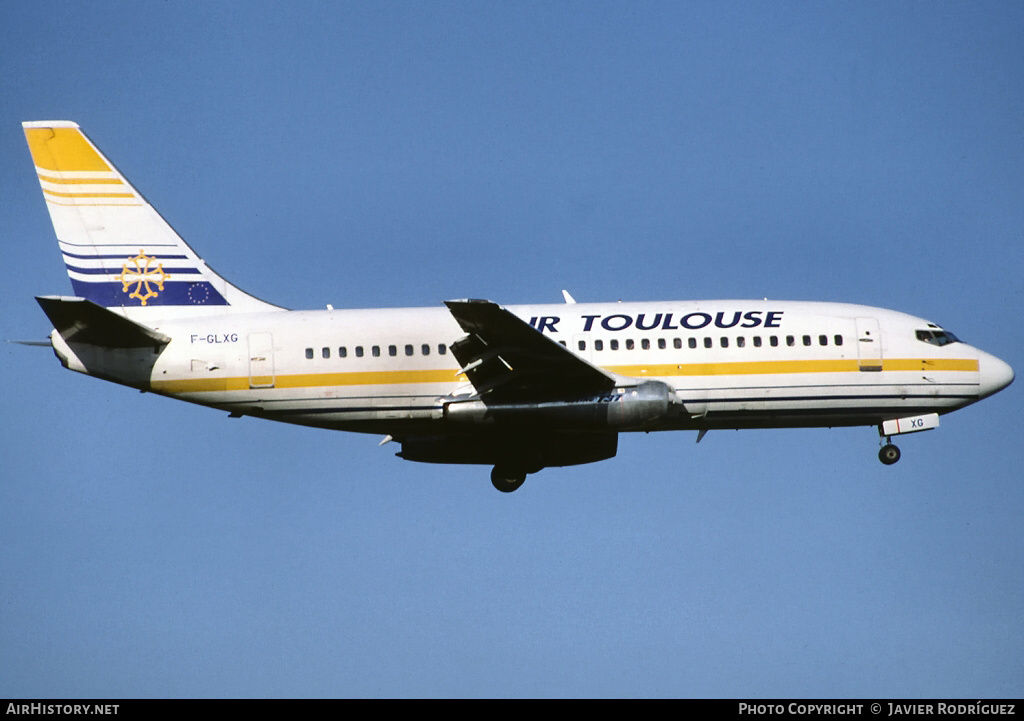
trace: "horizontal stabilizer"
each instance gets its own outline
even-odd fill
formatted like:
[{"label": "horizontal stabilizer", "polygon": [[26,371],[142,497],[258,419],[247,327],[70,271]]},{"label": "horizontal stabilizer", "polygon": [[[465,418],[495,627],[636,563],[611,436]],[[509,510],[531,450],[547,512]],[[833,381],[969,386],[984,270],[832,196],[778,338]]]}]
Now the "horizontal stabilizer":
[{"label": "horizontal stabilizer", "polygon": [[104,308],[84,298],[52,296],[42,296],[35,298],[60,335],[69,343],[80,343],[112,348],[164,347],[172,338]]}]

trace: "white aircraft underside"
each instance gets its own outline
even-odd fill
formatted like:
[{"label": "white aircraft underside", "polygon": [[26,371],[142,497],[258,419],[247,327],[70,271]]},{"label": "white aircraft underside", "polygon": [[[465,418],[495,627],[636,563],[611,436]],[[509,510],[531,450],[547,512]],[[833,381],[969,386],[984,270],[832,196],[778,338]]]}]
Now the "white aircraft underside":
[{"label": "white aircraft underside", "polygon": [[574,303],[505,307],[483,300],[453,300],[438,308],[286,311],[245,294],[212,272],[72,122],[25,122],[28,141],[76,296],[38,298],[55,327],[50,340],[59,359],[70,369],[227,412],[323,428],[381,434],[402,444],[401,457],[422,462],[493,464],[492,483],[502,491],[516,490],[527,474],[548,467],[592,462],[615,456],[619,431],[698,430],[698,441],[708,429],[875,425],[886,442],[878,456],[889,465],[900,458],[890,436],[936,428],[939,415],[964,407],[1006,387],[1014,378],[1011,367],[925,320],[894,311],[848,304],[783,301],[679,301],[631,303]]}]

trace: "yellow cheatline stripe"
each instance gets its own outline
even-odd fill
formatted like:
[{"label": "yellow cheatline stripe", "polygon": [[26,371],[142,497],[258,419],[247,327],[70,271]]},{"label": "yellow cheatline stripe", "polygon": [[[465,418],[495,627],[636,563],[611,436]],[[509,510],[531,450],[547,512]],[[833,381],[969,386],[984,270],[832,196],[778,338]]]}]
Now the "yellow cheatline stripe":
[{"label": "yellow cheatline stripe", "polygon": [[[609,366],[607,370],[630,376],[693,376],[738,375],[852,372],[859,371],[860,365],[856,359],[839,359],[833,360],[775,361],[640,365]],[[887,359],[882,362],[882,371],[978,371],[978,362],[974,359]]]},{"label": "yellow cheatline stripe", "polygon": [[453,382],[457,378],[452,370],[420,370],[418,371],[375,371],[340,373],[308,374],[277,376],[276,387],[283,388],[298,388],[312,386],[376,385]]},{"label": "yellow cheatline stripe", "polygon": [[42,188],[43,193],[51,196],[67,198],[135,198],[134,194],[130,193],[66,193],[54,191],[44,188]]},{"label": "yellow cheatline stripe", "polygon": [[233,391],[249,390],[249,377],[231,377],[229,378],[213,378],[151,381],[151,387],[153,391],[171,394],[198,392]]},{"label": "yellow cheatline stripe", "polygon": [[36,166],[50,171],[108,171],[112,170],[86,139],[78,128],[62,127],[42,128],[25,128],[27,141]]},{"label": "yellow cheatline stripe", "polygon": [[65,185],[84,184],[119,185],[124,185],[123,181],[119,178],[115,177],[103,178],[70,178],[50,176],[43,173],[37,170],[37,174],[40,179],[46,182]]},{"label": "yellow cheatline stripe", "polygon": [[[815,361],[770,361],[725,363],[612,366],[605,369],[627,376],[695,376],[859,372],[858,362],[854,360],[819,360]],[[377,371],[334,373],[279,375],[275,377],[275,389],[345,386],[464,382],[464,378],[457,378],[452,370],[420,370],[416,371]],[[152,381],[153,390],[170,394],[179,393],[250,390],[250,377],[235,377]],[[974,359],[893,359],[884,361],[883,371],[978,371],[978,361]],[[256,385],[269,383],[269,376],[262,375],[254,378]]]},{"label": "yellow cheatline stripe", "polygon": [[685,376],[784,374],[859,372],[862,367],[879,368],[883,371],[897,372],[906,371],[953,371],[978,372],[979,365],[977,359],[890,359],[879,362],[866,361],[862,364],[854,359],[833,360],[776,361],[643,365],[610,366],[605,369],[625,375]]},{"label": "yellow cheatline stripe", "polygon": [[883,371],[917,371],[926,370],[949,371],[966,371],[977,372],[980,366],[977,359],[892,359],[883,361]]},{"label": "yellow cheatline stripe", "polygon": [[[279,375],[275,377],[275,389],[340,386],[408,384],[419,383],[449,383],[457,380],[455,373],[451,370],[421,370],[417,371],[377,371],[336,373]],[[153,381],[152,386],[153,390],[170,393],[249,390],[250,377],[240,377],[192,379],[161,381]],[[269,382],[266,375],[254,377],[256,384]]]},{"label": "yellow cheatline stripe", "polygon": [[643,375],[666,376],[702,376],[725,375],[782,374],[817,372],[841,372],[858,371],[857,360],[829,360],[827,361],[756,361],[748,362],[636,365],[610,366],[606,369],[627,376]]}]

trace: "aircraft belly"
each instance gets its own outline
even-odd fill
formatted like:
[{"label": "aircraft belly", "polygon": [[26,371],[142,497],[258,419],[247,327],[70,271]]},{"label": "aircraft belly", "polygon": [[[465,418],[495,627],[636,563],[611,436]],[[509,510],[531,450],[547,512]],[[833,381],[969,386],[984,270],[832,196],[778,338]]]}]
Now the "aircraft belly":
[{"label": "aircraft belly", "polygon": [[945,373],[941,383],[937,378],[899,372],[862,374],[852,373],[729,376],[688,376],[682,385],[679,378],[666,377],[664,381],[675,384],[676,397],[688,412],[661,425],[664,429],[701,427],[754,428],[780,425],[797,426],[873,425],[884,419],[913,412],[947,412],[974,402],[977,396],[977,384],[963,383],[962,374]]}]

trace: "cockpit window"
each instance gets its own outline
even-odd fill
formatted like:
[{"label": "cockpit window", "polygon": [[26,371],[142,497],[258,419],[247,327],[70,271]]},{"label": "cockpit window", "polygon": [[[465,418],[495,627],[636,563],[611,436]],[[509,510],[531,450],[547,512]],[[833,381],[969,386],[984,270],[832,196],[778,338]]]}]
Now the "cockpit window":
[{"label": "cockpit window", "polygon": [[917,339],[937,346],[942,346],[953,343],[959,342],[959,339],[951,332],[940,329],[929,329],[927,330],[917,330],[916,335]]}]

